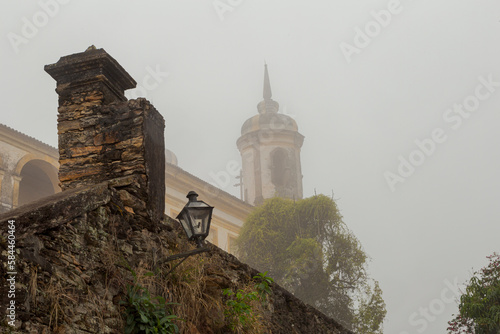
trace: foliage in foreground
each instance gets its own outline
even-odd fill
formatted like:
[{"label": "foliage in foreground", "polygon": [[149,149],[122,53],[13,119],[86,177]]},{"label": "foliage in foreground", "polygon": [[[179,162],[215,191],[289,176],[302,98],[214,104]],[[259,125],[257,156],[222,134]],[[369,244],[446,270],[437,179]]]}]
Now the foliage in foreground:
[{"label": "foliage in foreground", "polygon": [[[179,319],[176,315],[172,315],[167,312],[167,304],[163,297],[159,296],[152,298],[149,291],[137,283],[136,278],[136,274],[132,271],[135,281],[133,285],[127,286],[127,300],[120,302],[125,308],[125,334],[135,334],[140,333],[151,334],[155,333],[162,334],[177,333],[180,331],[174,321]],[[145,275],[152,276],[152,272]]]},{"label": "foliage in foreground", "polygon": [[243,226],[238,241],[239,256],[241,260],[262,271],[267,271],[280,284],[300,298],[359,334],[382,334],[382,325],[386,312],[381,290],[377,282],[371,280],[366,273],[367,256],[362,249],[358,240],[343,222],[335,202],[327,196],[320,195],[296,201],[276,197],[265,201],[263,205],[255,209]]},{"label": "foliage in foreground", "polygon": [[474,273],[468,284],[464,293],[460,299],[459,312],[449,324],[448,333],[454,333],[496,334],[500,333],[500,255],[495,253],[489,257],[489,265]]},{"label": "foliage in foreground", "polygon": [[258,321],[258,315],[255,309],[254,310],[255,305],[254,301],[259,301],[264,304],[267,300],[267,295],[271,294],[270,284],[274,281],[272,278],[267,276],[267,272],[265,272],[253,277],[257,282],[250,291],[246,291],[240,288],[236,293],[229,289],[223,289],[223,295],[227,296],[226,307],[224,313],[227,318],[231,330],[239,332],[242,331],[248,332],[250,326]]}]

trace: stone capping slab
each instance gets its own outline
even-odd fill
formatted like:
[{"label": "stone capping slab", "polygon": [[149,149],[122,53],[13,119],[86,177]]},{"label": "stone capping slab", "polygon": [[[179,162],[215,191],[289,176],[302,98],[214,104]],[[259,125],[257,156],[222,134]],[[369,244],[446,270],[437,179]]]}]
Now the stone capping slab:
[{"label": "stone capping slab", "polygon": [[[60,84],[72,83],[75,81],[85,81],[89,79],[89,74],[107,74],[112,81],[122,90],[130,89],[135,87],[137,83],[116,60],[103,49],[96,49],[61,57],[57,62],[53,64],[45,65],[44,70],[48,73]],[[88,72],[93,69],[95,73]]]},{"label": "stone capping slab", "polygon": [[43,69],[56,80],[57,84],[56,92],[61,93],[67,89],[74,89],[81,88],[86,86],[90,87],[94,82],[101,82],[108,87],[111,92],[120,100],[125,101],[127,100],[123,92],[128,89],[135,88],[137,83],[116,60],[112,57],[103,49],[88,48],[87,51],[65,56],[60,58],[57,63],[46,65]]}]

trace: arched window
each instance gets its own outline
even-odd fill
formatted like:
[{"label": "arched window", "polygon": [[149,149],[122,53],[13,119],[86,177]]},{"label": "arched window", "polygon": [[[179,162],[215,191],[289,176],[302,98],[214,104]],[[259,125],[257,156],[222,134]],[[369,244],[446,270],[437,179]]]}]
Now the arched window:
[{"label": "arched window", "polygon": [[287,152],[283,149],[279,148],[272,152],[271,157],[271,164],[272,162],[271,171],[271,180],[273,184],[277,187],[285,187],[289,180],[289,161]]},{"label": "arched window", "polygon": [[21,180],[19,187],[19,192],[18,205],[23,205],[55,193],[58,188],[57,183],[57,169],[47,162],[40,160],[31,160],[23,166],[20,174]]}]

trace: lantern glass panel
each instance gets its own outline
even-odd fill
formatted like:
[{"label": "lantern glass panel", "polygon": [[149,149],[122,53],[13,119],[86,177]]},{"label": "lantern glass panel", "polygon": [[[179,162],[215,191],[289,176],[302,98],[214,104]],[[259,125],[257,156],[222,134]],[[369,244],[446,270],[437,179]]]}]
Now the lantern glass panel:
[{"label": "lantern glass panel", "polygon": [[199,207],[197,208],[190,208],[191,216],[193,223],[193,229],[194,235],[199,236],[207,236],[209,217],[210,219],[211,208],[205,207]]},{"label": "lantern glass panel", "polygon": [[193,237],[193,233],[191,227],[189,214],[187,210],[185,209],[183,209],[177,218],[180,222],[183,228],[187,235],[188,239],[190,239]]}]

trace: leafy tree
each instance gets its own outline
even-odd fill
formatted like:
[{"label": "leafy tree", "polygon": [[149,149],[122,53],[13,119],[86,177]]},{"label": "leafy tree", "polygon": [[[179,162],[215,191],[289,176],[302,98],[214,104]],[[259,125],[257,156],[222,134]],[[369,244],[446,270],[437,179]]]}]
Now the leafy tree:
[{"label": "leafy tree", "polygon": [[345,326],[361,334],[373,334],[382,333],[382,323],[386,312],[381,290],[376,281],[373,285],[366,272],[367,257],[357,239],[344,223],[335,202],[327,196],[320,195],[296,201],[276,197],[265,201],[263,205],[254,209],[242,228],[237,242],[240,258],[261,271],[269,271],[269,275],[299,298],[337,320]]},{"label": "leafy tree", "polygon": [[468,284],[464,293],[460,299],[459,310],[459,314],[455,316],[453,320],[449,322],[448,333],[464,333],[487,334],[496,334],[500,333],[500,255],[496,253],[488,257],[490,263],[479,271],[474,273]]},{"label": "leafy tree", "polygon": [[378,284],[375,280],[373,290],[370,285],[366,287],[365,298],[361,297],[358,310],[356,310],[356,315],[354,319],[354,328],[356,329],[356,333],[369,334],[375,333],[378,334],[383,332],[381,326],[386,314],[385,303],[382,297],[382,291]]}]

